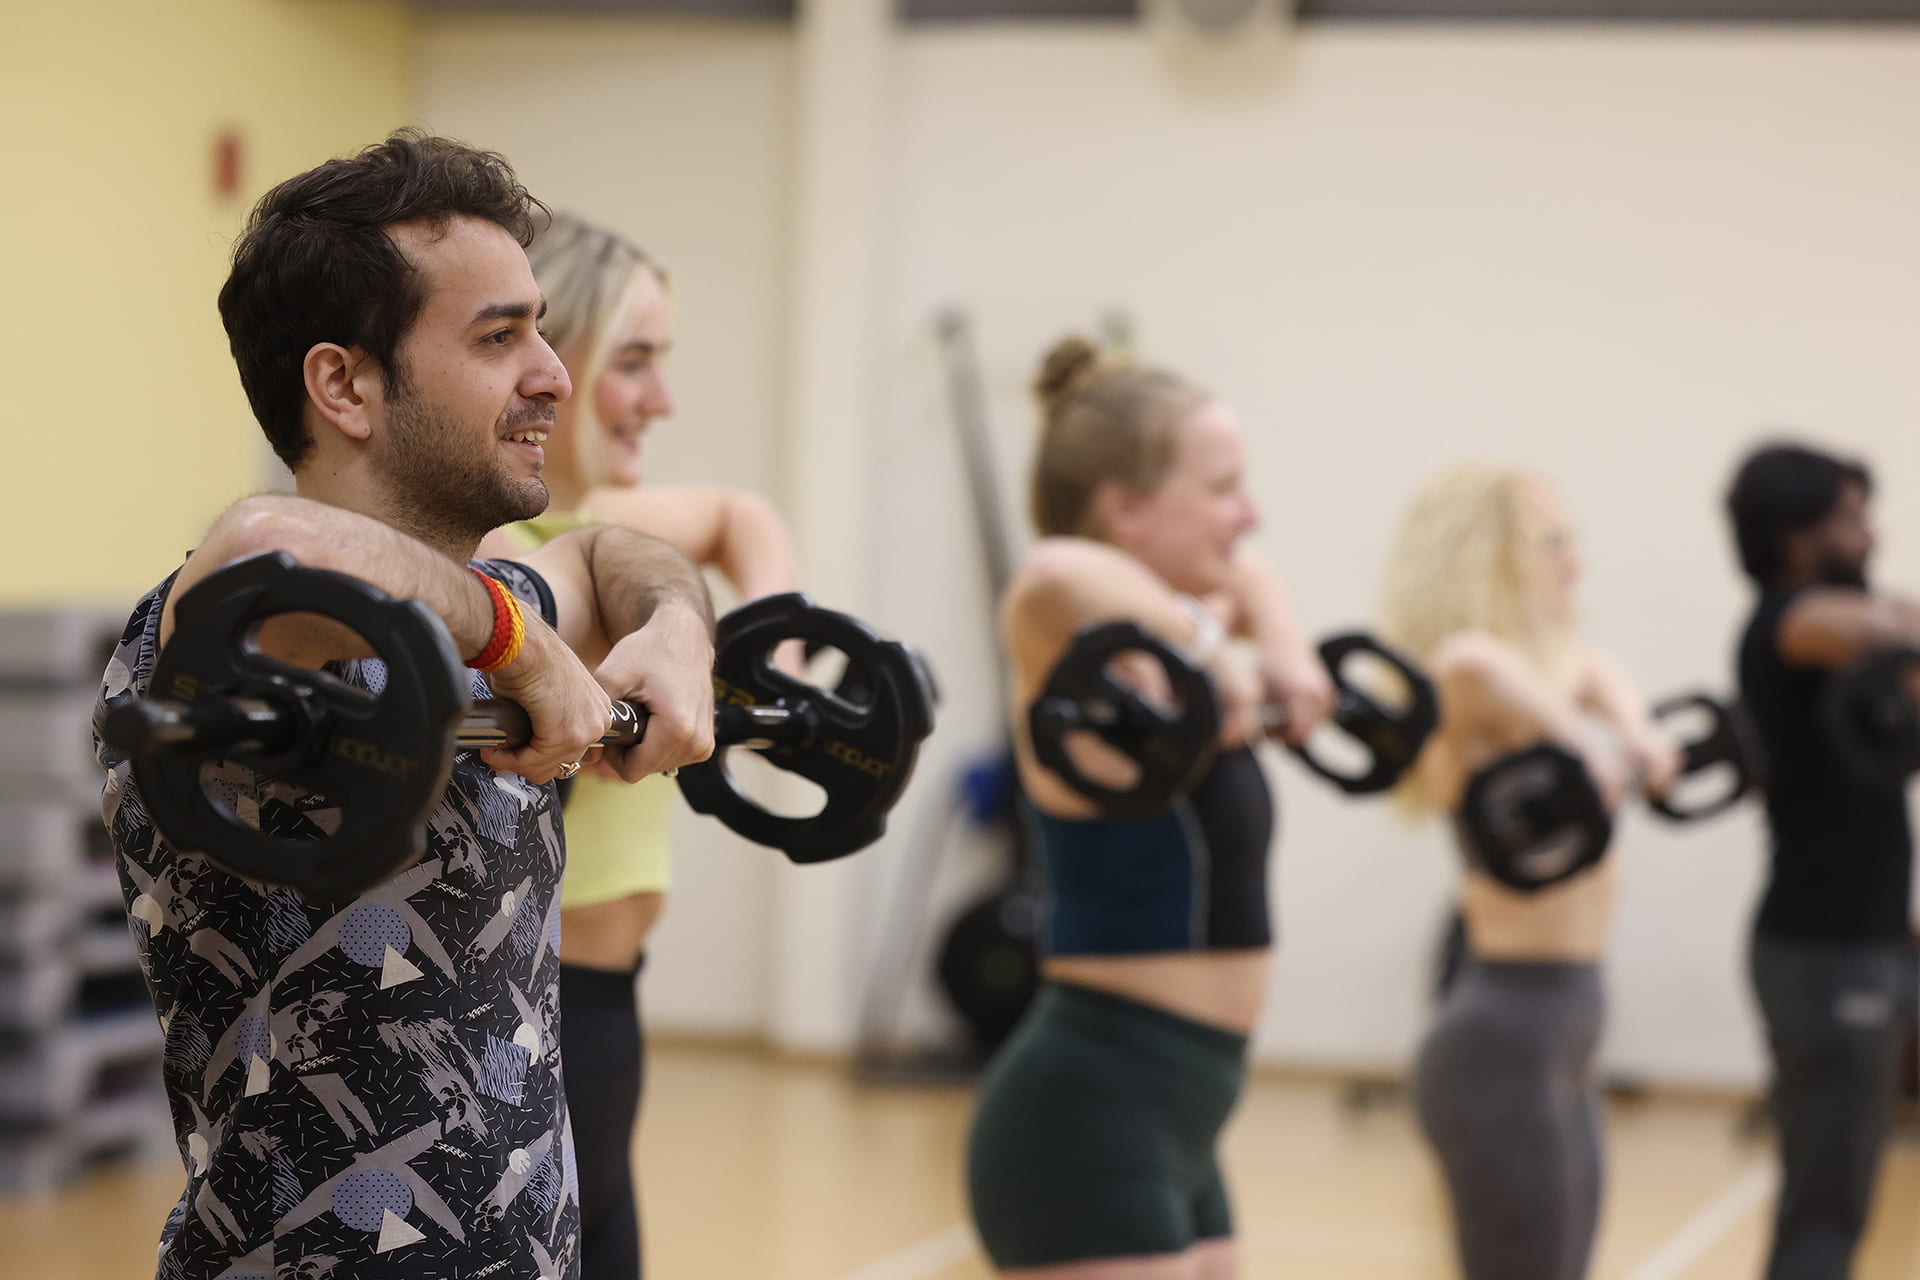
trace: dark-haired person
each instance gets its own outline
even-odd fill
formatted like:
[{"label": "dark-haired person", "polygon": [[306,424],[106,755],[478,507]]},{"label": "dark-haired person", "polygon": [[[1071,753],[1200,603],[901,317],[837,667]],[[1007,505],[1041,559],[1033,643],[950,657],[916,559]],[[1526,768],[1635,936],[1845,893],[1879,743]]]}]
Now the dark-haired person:
[{"label": "dark-haired person", "polygon": [[[557,538],[515,562],[470,559],[487,531],[545,508],[541,444],[570,382],[538,327],[544,304],[523,251],[543,214],[500,157],[406,130],[380,144],[285,181],[262,198],[238,243],[219,304],[241,379],[262,429],[295,476],[297,495],[251,497],[222,514],[184,565],[139,602],[103,682],[102,700],[145,690],[181,593],[225,562],[272,550],[427,603],[469,660],[473,693],[511,696],[529,709],[534,737],[523,749],[459,754],[421,859],[359,895],[319,901],[235,877],[196,855],[178,854],[153,830],[127,764],[102,744],[103,798],[133,929],[165,1038],[164,1077],[189,1183],[162,1233],[157,1276],[173,1279],[280,1275],[575,1277],[578,1217],[557,1037],[558,889],[564,859],[552,779],[573,775],[608,724],[610,696],[643,701],[653,713],[644,742],[606,761],[629,780],[703,758],[711,751],[711,610],[694,567],[663,543],[601,526]],[[309,615],[286,615],[261,632],[268,652],[377,690],[387,675],[358,638]],[[266,824],[293,835],[320,816],[300,790],[223,765],[220,781]]]},{"label": "dark-haired person", "polygon": [[1828,745],[1816,711],[1833,672],[1883,644],[1920,642],[1920,604],[1870,591],[1867,570],[1875,539],[1870,519],[1872,482],[1866,466],[1793,443],[1760,447],[1742,462],[1726,500],[1741,563],[1760,593],[1737,654],[1739,686],[1771,758],[1766,805],[1772,860],[1751,943],[1750,968],[1772,1061],[1771,1106],[1783,1172],[1767,1280],[1838,1280],[1850,1274],[1852,1255],[1867,1222],[1879,1160],[1897,1097],[1900,1050],[1916,998],[1910,916],[1912,842],[1905,794],[1863,786],[1847,773]]},{"label": "dark-haired person", "polygon": [[[1001,625],[1011,659],[1016,726],[1078,629],[1097,620],[1132,619],[1186,651],[1213,675],[1225,709],[1220,756],[1192,793],[1162,819],[1110,822],[1035,762],[1028,741],[1017,743],[1022,784],[1031,802],[1048,889],[1042,990],[983,1078],[969,1143],[968,1180],[975,1228],[1001,1275],[1053,1280],[1228,1280],[1239,1273],[1230,1208],[1214,1145],[1244,1083],[1246,1042],[1262,1003],[1272,940],[1267,872],[1274,809],[1250,742],[1259,703],[1280,701],[1301,736],[1328,713],[1330,678],[1298,629],[1281,583],[1240,545],[1258,519],[1245,485],[1243,438],[1230,409],[1173,372],[1113,363],[1082,339],[1066,338],[1048,354],[1036,383],[1043,423],[1032,483],[1033,520],[1042,536],[1007,586]],[[1224,645],[1229,633],[1252,641],[1251,656]]]}]

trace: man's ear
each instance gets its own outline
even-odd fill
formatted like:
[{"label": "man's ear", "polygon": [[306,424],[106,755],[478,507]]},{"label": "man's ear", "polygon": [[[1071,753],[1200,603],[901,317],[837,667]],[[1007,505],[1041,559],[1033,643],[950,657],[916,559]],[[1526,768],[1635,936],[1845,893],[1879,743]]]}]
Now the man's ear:
[{"label": "man's ear", "polygon": [[359,349],[324,342],[310,349],[303,360],[303,376],[308,400],[322,419],[350,439],[363,442],[371,436],[376,416],[382,411],[384,385],[378,364]]}]

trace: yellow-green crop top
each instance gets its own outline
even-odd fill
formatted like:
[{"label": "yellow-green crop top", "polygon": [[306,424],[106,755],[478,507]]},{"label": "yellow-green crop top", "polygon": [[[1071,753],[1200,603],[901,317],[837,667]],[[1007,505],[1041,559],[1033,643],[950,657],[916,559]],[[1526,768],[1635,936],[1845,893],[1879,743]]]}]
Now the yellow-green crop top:
[{"label": "yellow-green crop top", "polygon": [[[584,773],[575,779],[564,812],[566,867],[561,890],[562,909],[589,906],[644,892],[663,892],[670,886],[669,828],[677,788],[671,780],[657,775],[629,784]],[[593,518],[575,513],[552,512],[505,527],[503,531],[530,550],[565,532],[596,523]]]}]

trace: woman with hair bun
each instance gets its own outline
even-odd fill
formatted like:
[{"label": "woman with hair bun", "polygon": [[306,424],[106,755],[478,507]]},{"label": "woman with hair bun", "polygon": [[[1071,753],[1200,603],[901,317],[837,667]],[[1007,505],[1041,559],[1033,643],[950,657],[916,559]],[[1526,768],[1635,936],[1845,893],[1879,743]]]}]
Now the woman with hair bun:
[{"label": "woman with hair bun", "polygon": [[1305,736],[1331,709],[1331,681],[1297,626],[1280,580],[1241,544],[1256,525],[1239,425],[1226,405],[1175,373],[1114,362],[1084,340],[1068,337],[1048,352],[1035,383],[1042,425],[1031,490],[1032,518],[1041,537],[1013,576],[1000,609],[1017,724],[1078,631],[1093,622],[1130,619],[1177,647],[1212,675],[1224,712],[1219,756],[1195,789],[1163,818],[1111,822],[1037,763],[1023,735],[1016,748],[1048,883],[1042,987],[1029,1013],[985,1073],[970,1137],[968,1175],[974,1225],[1001,1275],[1053,1280],[1226,1280],[1239,1274],[1227,1194],[1215,1153],[1216,1138],[1242,1090],[1248,1037],[1262,1005],[1272,939],[1266,869],[1274,818],[1270,792],[1250,747],[1261,703],[1282,703],[1296,736]]},{"label": "woman with hair bun", "polygon": [[[1601,1198],[1603,1166],[1596,1056],[1604,1014],[1599,964],[1611,923],[1618,864],[1608,858],[1559,884],[1530,894],[1505,887],[1483,871],[1468,869],[1458,892],[1468,954],[1420,1048],[1414,1074],[1414,1101],[1447,1187],[1461,1269],[1466,1280],[1578,1280],[1586,1274]],[[1437,475],[1413,500],[1389,561],[1379,635],[1430,672],[1440,696],[1441,720],[1397,798],[1412,813],[1453,813],[1474,773],[1504,756],[1544,741],[1578,753],[1610,807],[1619,803],[1631,780],[1657,795],[1675,779],[1680,759],[1621,666],[1579,637],[1577,600],[1581,561],[1564,508],[1545,479],[1517,468],[1466,464]]]}]

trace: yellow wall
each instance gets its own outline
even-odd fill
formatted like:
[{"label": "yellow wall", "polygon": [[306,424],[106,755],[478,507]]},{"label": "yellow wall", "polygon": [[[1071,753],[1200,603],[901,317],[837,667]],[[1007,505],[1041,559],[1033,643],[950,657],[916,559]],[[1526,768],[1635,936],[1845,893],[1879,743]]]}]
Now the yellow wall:
[{"label": "yellow wall", "polygon": [[[8,122],[0,160],[0,251],[7,294],[0,306],[0,371],[5,373],[6,426],[17,467],[2,491],[17,547],[0,571],[0,606],[67,598],[129,600],[168,573],[220,508],[259,485],[267,450],[238,385],[215,306],[229,244],[253,199],[279,179],[379,137],[408,118],[414,22],[404,6],[385,0],[61,0],[8,6],[0,118]],[[213,192],[213,140],[225,128],[236,128],[246,144],[240,195],[221,200]]]}]

